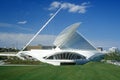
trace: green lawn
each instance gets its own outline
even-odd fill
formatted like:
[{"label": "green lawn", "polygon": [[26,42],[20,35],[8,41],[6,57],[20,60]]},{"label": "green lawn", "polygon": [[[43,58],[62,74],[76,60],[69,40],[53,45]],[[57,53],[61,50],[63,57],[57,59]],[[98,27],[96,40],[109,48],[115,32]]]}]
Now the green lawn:
[{"label": "green lawn", "polygon": [[0,66],[0,80],[120,80],[120,67],[118,66],[113,65],[109,64],[102,63],[96,62],[92,62],[88,63],[84,65],[67,66],[55,66],[49,65],[33,66]]}]

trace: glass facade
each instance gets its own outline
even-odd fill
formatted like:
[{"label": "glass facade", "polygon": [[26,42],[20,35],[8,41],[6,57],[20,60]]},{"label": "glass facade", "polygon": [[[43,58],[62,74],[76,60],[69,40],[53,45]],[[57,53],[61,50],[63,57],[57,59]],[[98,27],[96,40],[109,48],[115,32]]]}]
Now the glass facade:
[{"label": "glass facade", "polygon": [[95,50],[95,48],[86,40],[80,35],[78,34],[80,33],[75,32],[75,33],[71,35],[71,36],[67,38],[67,42],[66,40],[62,45],[58,46],[62,49],[74,49],[87,50]]},{"label": "glass facade", "polygon": [[79,27],[80,23],[76,23],[72,25],[63,30],[63,33],[62,31],[56,39],[54,43],[55,45],[62,49],[73,49],[88,50],[96,50],[87,40],[76,31],[77,28]]}]

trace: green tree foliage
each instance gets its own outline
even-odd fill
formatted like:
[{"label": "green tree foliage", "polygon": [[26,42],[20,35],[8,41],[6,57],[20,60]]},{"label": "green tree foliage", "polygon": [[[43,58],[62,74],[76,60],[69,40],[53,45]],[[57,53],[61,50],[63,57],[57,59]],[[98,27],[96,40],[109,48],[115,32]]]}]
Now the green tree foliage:
[{"label": "green tree foliage", "polygon": [[19,50],[20,49],[8,48],[0,48],[0,52],[18,52]]},{"label": "green tree foliage", "polygon": [[120,52],[111,52],[107,54],[106,54],[104,58],[106,60],[113,60],[120,61]]}]

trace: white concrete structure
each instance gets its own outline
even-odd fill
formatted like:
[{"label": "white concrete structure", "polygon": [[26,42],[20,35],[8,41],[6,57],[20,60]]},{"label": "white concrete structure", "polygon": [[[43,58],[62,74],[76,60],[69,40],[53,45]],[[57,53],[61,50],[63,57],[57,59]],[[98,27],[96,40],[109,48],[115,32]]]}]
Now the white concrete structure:
[{"label": "white concrete structure", "polygon": [[109,52],[118,52],[120,50],[116,47],[111,47],[110,49],[109,47]]},{"label": "white concrete structure", "polygon": [[99,57],[103,55],[103,54],[96,50],[96,48],[90,44],[90,42],[84,38],[81,34],[76,31],[77,28],[79,27],[80,23],[76,23],[72,25],[63,30],[58,36],[54,42],[54,44],[56,47],[55,49],[47,50],[42,50],[36,49],[28,51],[21,51],[16,55],[20,58],[23,59],[30,58],[35,60],[39,60],[39,61],[55,65],[68,64],[74,63],[77,64],[82,64],[87,62],[91,60],[98,60],[101,58]]}]

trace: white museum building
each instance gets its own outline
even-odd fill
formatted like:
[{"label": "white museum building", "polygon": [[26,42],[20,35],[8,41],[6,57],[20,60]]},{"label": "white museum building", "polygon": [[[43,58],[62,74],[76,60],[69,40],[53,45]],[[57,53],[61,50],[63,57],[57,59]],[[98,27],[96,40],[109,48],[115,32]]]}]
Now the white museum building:
[{"label": "white museum building", "polygon": [[38,49],[33,49],[29,51],[20,51],[17,55],[18,57],[22,59],[31,58],[35,60],[41,61],[42,62],[51,64],[56,65],[73,64],[83,64],[92,60],[100,60],[102,55],[104,55],[96,49],[87,39],[78,32],[77,33],[77,29],[80,25],[80,23],[76,23],[74,24],[73,24],[68,27],[61,32],[56,38],[53,44],[57,47],[55,48],[46,50]]}]

